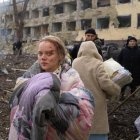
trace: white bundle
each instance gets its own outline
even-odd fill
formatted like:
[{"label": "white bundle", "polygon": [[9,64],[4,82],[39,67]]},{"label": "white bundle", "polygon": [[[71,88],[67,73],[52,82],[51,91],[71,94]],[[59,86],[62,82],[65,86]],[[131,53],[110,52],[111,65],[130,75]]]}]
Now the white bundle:
[{"label": "white bundle", "polygon": [[135,121],[134,123],[139,133],[140,136],[140,115]]},{"label": "white bundle", "polygon": [[129,71],[123,68],[121,69],[119,69],[114,76],[113,75],[111,79],[120,86],[122,87],[132,82],[133,78],[132,80],[131,73]]},{"label": "white bundle", "polygon": [[117,62],[112,58],[109,59],[105,61],[104,62],[105,71],[107,72],[112,80],[121,87],[122,87],[132,82],[132,80],[131,73],[123,67]]}]

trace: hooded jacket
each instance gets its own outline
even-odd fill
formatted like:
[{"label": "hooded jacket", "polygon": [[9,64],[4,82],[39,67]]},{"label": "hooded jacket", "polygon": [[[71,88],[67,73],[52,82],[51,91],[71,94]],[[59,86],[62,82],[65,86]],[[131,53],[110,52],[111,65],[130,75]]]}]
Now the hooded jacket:
[{"label": "hooded jacket", "polygon": [[[70,54],[73,60],[76,58],[77,58],[78,52],[80,48],[80,46],[82,42],[78,43],[80,44],[74,44],[74,48],[70,51]],[[102,43],[101,39],[97,38],[97,39],[92,42],[94,42],[97,49],[100,55],[103,57],[102,51],[102,47],[103,41]],[[86,40],[85,39],[85,41],[86,41]]]},{"label": "hooded jacket", "polygon": [[94,124],[92,129],[91,134],[105,134],[109,133],[109,128],[107,110],[107,98],[110,98],[114,96],[119,95],[120,91],[120,87],[113,82],[109,77],[105,70],[104,69],[103,60],[97,49],[95,45],[92,41],[87,41],[82,43],[80,49],[78,53],[78,57],[74,60],[72,65],[79,73],[81,78],[85,85],[85,87],[91,91],[92,91],[95,101],[95,105],[93,123]]}]

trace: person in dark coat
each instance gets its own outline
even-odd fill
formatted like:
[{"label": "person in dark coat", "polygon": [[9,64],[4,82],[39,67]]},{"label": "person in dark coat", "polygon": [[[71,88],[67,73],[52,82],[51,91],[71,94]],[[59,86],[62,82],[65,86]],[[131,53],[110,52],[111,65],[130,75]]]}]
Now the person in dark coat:
[{"label": "person in dark coat", "polygon": [[[95,44],[100,55],[103,56],[102,54],[101,47],[104,43],[104,40],[103,39],[99,39],[96,33],[95,29],[91,28],[90,28],[86,30],[85,35],[85,41],[93,41]],[[70,52],[70,54],[73,60],[76,58],[77,58],[77,56],[80,46],[82,42],[79,43],[74,45],[74,47]]]},{"label": "person in dark coat", "polygon": [[22,53],[22,42],[19,40],[13,43],[13,54],[15,55],[18,54],[16,55],[21,55]]},{"label": "person in dark coat", "polygon": [[137,40],[135,37],[129,36],[127,40],[125,48],[122,49],[118,57],[118,62],[125,68],[131,72],[133,80],[131,84],[130,83],[131,92],[133,92],[136,88],[136,87],[140,85],[140,48],[138,47]]}]

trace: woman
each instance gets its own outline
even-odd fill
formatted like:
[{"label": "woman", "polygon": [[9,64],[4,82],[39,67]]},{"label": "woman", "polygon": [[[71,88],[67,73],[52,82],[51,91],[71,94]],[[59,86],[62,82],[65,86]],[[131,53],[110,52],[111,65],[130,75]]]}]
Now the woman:
[{"label": "woman", "polygon": [[113,82],[109,77],[107,73],[106,73],[104,69],[103,60],[100,54],[99,54],[95,45],[92,41],[86,41],[88,42],[83,42],[80,47],[80,49],[78,53],[78,57],[74,60],[72,65],[78,72],[81,78],[85,85],[85,87],[89,89],[93,93],[95,100],[95,104],[93,124],[94,124],[92,128],[91,133],[89,140],[107,140],[108,138],[107,134],[109,133],[108,117],[107,112],[107,102],[106,100],[111,98],[111,97],[119,95],[120,91],[120,87]]},{"label": "woman", "polygon": [[[129,36],[127,40],[127,42],[125,48],[122,49],[118,57],[118,62],[125,68],[131,72],[133,80],[132,83],[129,84],[130,88],[131,88],[131,92],[134,92],[138,85],[139,87],[140,83],[140,60],[139,62],[140,58],[140,48],[138,47],[137,40],[135,37]],[[122,89],[122,93],[123,93],[121,98],[123,99],[124,97],[123,98],[124,94],[124,91],[126,87],[126,86]]]},{"label": "woman", "polygon": [[57,37],[53,36],[46,36],[39,42],[38,53],[38,61],[37,61],[22,75],[24,76],[19,78],[17,84],[18,84],[10,101],[11,113],[11,124],[9,136],[9,140],[17,139],[21,140],[25,139],[38,140],[59,140],[63,139],[72,140],[70,139],[77,140],[81,139],[85,140],[88,138],[88,134],[90,130],[93,116],[93,98],[88,90],[84,88],[84,86],[81,80],[77,71],[72,68],[65,62],[65,58],[66,54],[63,42]]}]

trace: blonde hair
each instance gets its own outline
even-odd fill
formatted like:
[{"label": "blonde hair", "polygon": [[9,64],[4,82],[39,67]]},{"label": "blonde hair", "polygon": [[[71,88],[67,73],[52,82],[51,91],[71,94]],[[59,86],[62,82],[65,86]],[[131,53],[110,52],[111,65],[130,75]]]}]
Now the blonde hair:
[{"label": "blonde hair", "polygon": [[54,46],[56,46],[59,56],[60,54],[61,59],[61,63],[63,63],[66,55],[66,51],[64,43],[60,38],[55,36],[49,35],[50,36],[46,36],[42,38],[39,42],[39,44],[42,42],[46,41],[50,42],[54,44]]}]

